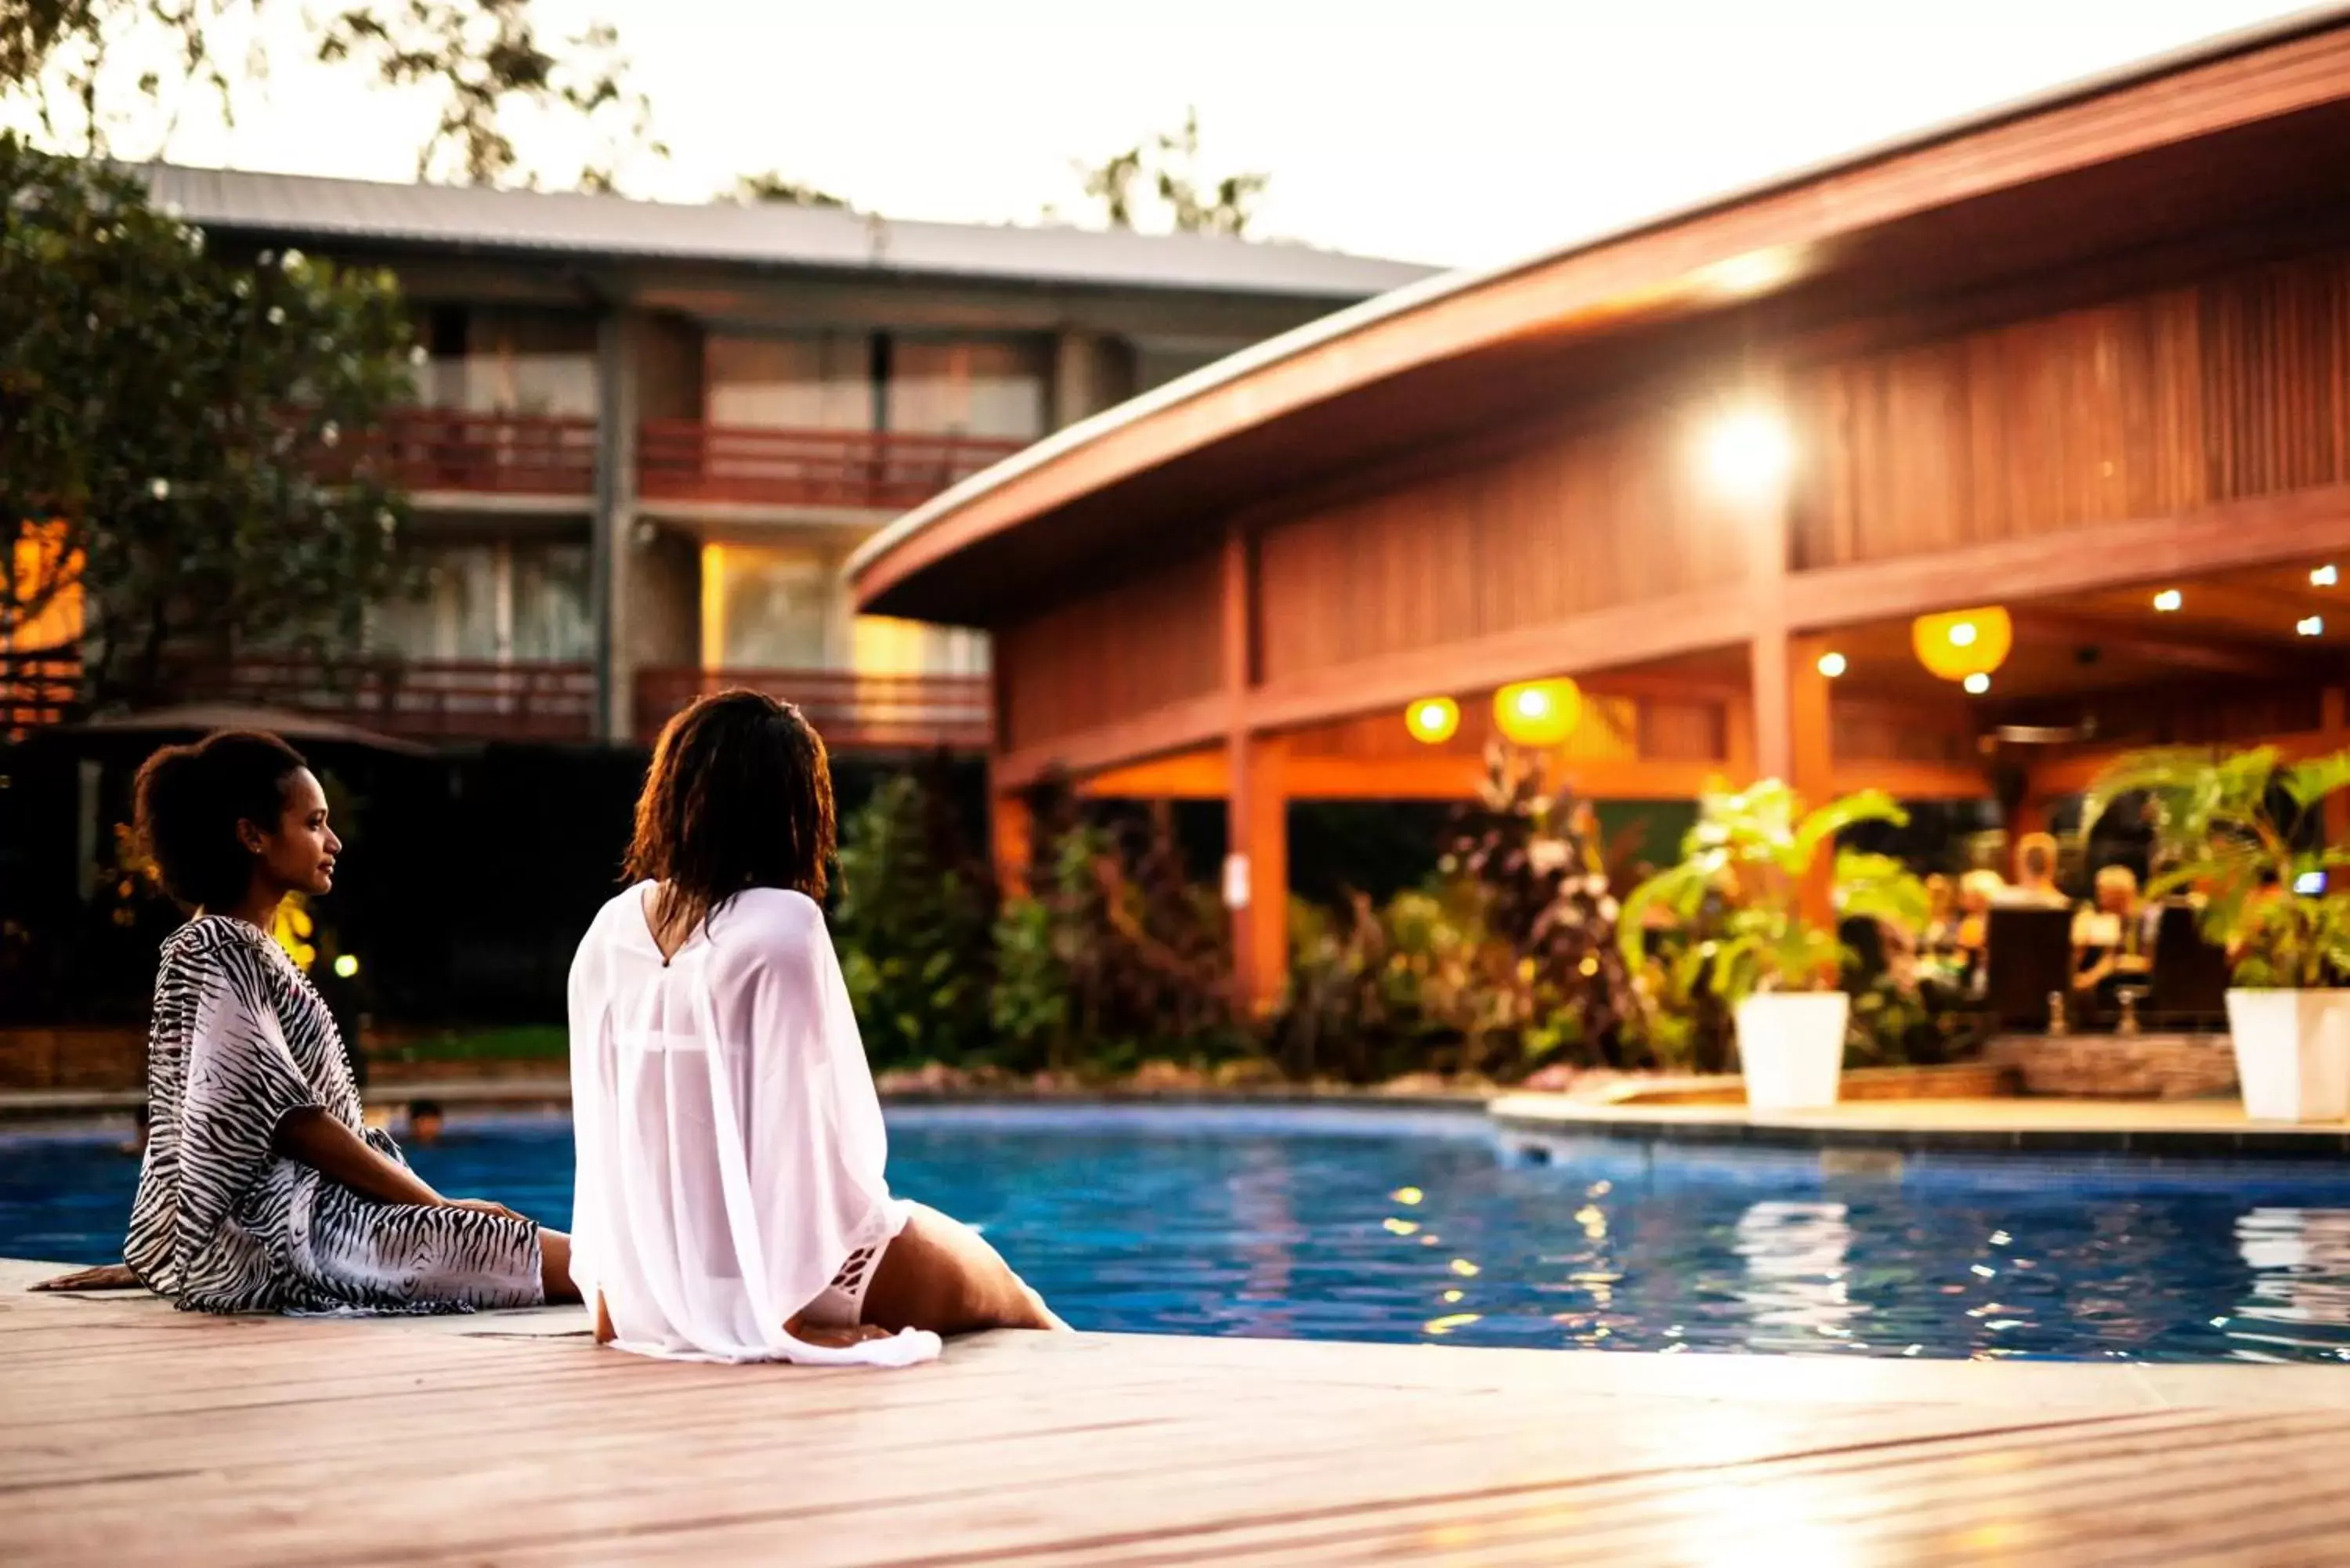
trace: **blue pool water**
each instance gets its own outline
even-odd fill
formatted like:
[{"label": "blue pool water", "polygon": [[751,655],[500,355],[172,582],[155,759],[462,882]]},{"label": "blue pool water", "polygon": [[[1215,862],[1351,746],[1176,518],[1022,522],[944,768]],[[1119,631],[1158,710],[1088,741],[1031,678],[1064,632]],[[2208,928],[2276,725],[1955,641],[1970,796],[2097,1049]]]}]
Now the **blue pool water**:
[{"label": "blue pool water", "polygon": [[[1076,1327],[1189,1334],[1663,1350],[2164,1360],[2350,1360],[2350,1172],[2335,1168],[2185,1168],[2094,1159],[1909,1157],[1898,1174],[1824,1176],[1817,1154],[1597,1143],[1560,1145],[1547,1165],[1508,1155],[1481,1116],[1402,1110],[895,1108],[890,1170],[896,1189],[975,1222]],[[116,1255],[136,1168],[108,1138],[0,1138],[0,1254],[96,1262]],[[411,1151],[426,1177],[447,1193],[492,1197],[555,1223],[569,1214],[570,1147],[564,1121],[457,1121],[441,1145]]]}]

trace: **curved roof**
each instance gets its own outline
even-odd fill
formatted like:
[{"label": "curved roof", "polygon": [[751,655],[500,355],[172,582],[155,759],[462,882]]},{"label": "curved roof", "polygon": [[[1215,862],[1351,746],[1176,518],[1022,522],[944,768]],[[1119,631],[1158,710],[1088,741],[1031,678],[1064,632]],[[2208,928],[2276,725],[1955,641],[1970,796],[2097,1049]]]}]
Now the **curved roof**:
[{"label": "curved roof", "polygon": [[[1031,575],[1040,557],[1009,537],[1032,523],[1059,517],[1068,536],[1115,527],[1109,514],[1143,514],[1105,499],[1198,481],[1200,497],[1231,507],[1247,488],[1216,482],[1211,458],[1332,403],[1392,385],[1397,400],[1422,404],[1421,420],[1442,422],[1444,395],[1409,396],[1415,376],[1455,393],[1427,372],[1537,339],[1553,351],[1600,333],[1697,317],[1808,286],[1822,290],[1864,269],[1907,273],[1911,286],[1957,284],[1972,250],[2004,240],[2027,262],[2051,265],[2055,256],[2007,233],[2014,221],[1960,223],[1931,233],[1910,223],[2015,190],[2337,102],[2350,93],[2350,5],[2331,5],[2233,33],[1489,270],[1427,277],[1246,349],[1048,437],[908,513],[858,550],[847,567],[862,609],[967,624],[988,625],[1014,577]],[[2142,191],[2103,215],[2083,214],[2081,244],[2128,244],[2132,224],[2151,223]],[[1331,463],[1368,459],[1374,444],[1324,449]],[[2163,95],[2158,114],[2126,107],[2150,84]],[[1085,540],[1065,536],[1054,553],[1083,552]],[[1377,435],[1393,441],[1393,418]]]}]

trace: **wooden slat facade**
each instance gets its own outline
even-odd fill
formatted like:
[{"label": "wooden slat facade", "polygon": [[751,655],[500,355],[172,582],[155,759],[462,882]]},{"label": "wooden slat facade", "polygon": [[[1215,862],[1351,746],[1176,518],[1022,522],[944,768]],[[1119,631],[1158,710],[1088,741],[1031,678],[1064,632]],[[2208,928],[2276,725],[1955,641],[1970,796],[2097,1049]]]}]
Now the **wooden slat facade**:
[{"label": "wooden slat facade", "polygon": [[1693,433],[1688,421],[1662,412],[1529,444],[1494,459],[1399,485],[1265,526],[1258,544],[1262,675],[1267,680],[1562,620],[1589,611],[1734,584],[1745,577],[1745,548],[1738,515],[1705,498],[1690,454]]},{"label": "wooden slat facade", "polygon": [[1101,726],[1127,716],[1216,692],[1222,682],[1219,557],[1211,550],[1099,587],[1082,597],[1009,622],[997,631],[993,652],[998,670],[1000,743],[1008,751],[1030,748]]},{"label": "wooden slat facade", "polygon": [[2099,524],[2179,514],[2210,504],[2350,482],[2350,254],[2328,254],[2241,268],[2193,284],[1808,368],[1794,376],[1790,410],[1802,462],[1793,526],[1794,569],[1878,561]]}]

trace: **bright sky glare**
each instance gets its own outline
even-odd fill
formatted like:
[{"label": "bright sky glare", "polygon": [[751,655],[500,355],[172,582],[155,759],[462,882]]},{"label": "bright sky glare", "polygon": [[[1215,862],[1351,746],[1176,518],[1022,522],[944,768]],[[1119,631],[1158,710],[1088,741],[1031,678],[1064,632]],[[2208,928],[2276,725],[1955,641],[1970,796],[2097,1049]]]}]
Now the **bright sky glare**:
[{"label": "bright sky glare", "polygon": [[[1081,211],[1072,160],[1106,155],[1199,108],[1209,170],[1270,171],[1260,232],[1354,251],[1451,264],[1502,262],[2052,86],[2264,20],[2290,9],[2253,0],[1652,0],[1636,5],[1570,0],[1201,0],[1149,13],[1088,0],[538,0],[550,20],[617,24],[672,156],[629,171],[631,193],[698,201],[749,171],[775,169],[892,217],[1034,222],[1049,204]],[[169,151],[180,162],[408,179],[424,119],[417,104],[284,57],[269,81],[246,92],[234,130],[189,113]],[[556,153],[558,137],[526,134],[523,151]]]}]

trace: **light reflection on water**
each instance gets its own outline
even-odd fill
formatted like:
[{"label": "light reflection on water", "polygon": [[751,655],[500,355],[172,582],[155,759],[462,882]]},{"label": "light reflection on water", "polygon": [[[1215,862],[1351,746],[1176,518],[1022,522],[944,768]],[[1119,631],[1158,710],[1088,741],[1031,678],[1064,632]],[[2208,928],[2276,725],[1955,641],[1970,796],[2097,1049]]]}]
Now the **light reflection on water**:
[{"label": "light reflection on water", "polygon": [[[1679,1351],[2150,1360],[2350,1360],[2350,1172],[2327,1168],[1912,1157],[1903,1168],[1824,1176],[1816,1153],[1561,1142],[1539,1166],[1503,1153],[1480,1116],[1403,1112],[1021,1108],[893,1109],[891,1175],[897,1189],[976,1223],[1077,1327],[1174,1333]],[[106,1141],[0,1138],[0,1253],[99,1262],[117,1245],[136,1168]],[[569,1214],[569,1135],[563,1122],[460,1122],[440,1147],[411,1151],[424,1176],[444,1190],[492,1197],[559,1223]]]},{"label": "light reflection on water", "polygon": [[2350,1210],[2255,1207],[2236,1220],[2236,1234],[2242,1260],[2250,1274],[2248,1292],[2223,1325],[2238,1357],[2261,1360],[2304,1360],[2314,1355],[2350,1359]]}]

